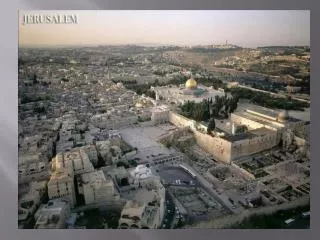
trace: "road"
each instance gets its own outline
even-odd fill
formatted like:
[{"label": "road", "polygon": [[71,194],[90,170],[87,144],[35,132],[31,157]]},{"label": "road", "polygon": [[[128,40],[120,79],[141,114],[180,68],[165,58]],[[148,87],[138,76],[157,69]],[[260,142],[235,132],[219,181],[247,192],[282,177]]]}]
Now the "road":
[{"label": "road", "polygon": [[159,176],[169,184],[174,184],[175,186],[175,181],[179,179],[180,179],[183,186],[183,181],[190,182],[191,179],[193,181],[195,185],[188,185],[191,187],[198,186],[202,188],[208,192],[211,195],[223,206],[231,212],[236,213],[240,210],[233,208],[233,204],[229,201],[227,196],[220,195],[213,189],[213,185],[210,183],[203,177],[193,168],[189,165],[185,163],[182,164],[189,169],[197,175],[196,179],[195,179],[188,173],[182,169],[177,166],[169,167],[160,170],[159,175]]},{"label": "road", "polygon": [[233,213],[237,213],[238,211],[237,209],[233,208],[233,206],[231,202],[229,201],[227,196],[224,196],[219,194],[213,189],[213,185],[210,183],[200,174],[193,168],[189,165],[187,163],[183,163],[183,165],[191,170],[197,175],[197,179],[201,186],[202,187],[207,191],[223,206]]},{"label": "road", "polygon": [[165,208],[165,212],[162,224],[161,223],[161,228],[168,229],[172,228],[173,222],[174,224],[175,214],[175,206],[172,198],[168,192],[166,190],[166,199]]}]

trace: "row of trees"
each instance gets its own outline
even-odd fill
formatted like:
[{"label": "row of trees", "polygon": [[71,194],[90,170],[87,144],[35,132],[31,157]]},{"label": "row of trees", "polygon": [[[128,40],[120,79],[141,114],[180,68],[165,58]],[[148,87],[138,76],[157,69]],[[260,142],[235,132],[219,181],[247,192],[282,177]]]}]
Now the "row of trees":
[{"label": "row of trees", "polygon": [[33,96],[27,95],[22,95],[21,98],[21,104],[24,104],[32,102],[45,101],[47,101],[51,99],[52,98],[48,95]]},{"label": "row of trees", "polygon": [[280,97],[274,97],[267,93],[258,92],[247,89],[239,88],[232,88],[231,90],[231,94],[237,98],[241,98],[250,100],[253,103],[264,107],[281,109],[290,110],[299,110],[303,111],[305,107],[309,107],[309,103],[303,102],[288,98],[287,99]]},{"label": "row of trees", "polygon": [[139,95],[145,94],[150,90],[151,84],[129,84],[124,86],[126,87],[126,88],[136,92]]},{"label": "row of trees", "polygon": [[214,99],[205,99],[201,102],[200,103],[196,103],[192,101],[189,101],[184,104],[180,107],[182,115],[195,120],[198,121],[207,121],[211,119],[212,118],[226,118],[233,112],[237,109],[238,102],[238,98],[234,97],[227,97],[226,95],[221,97],[217,96],[215,97],[215,101],[212,100]]}]

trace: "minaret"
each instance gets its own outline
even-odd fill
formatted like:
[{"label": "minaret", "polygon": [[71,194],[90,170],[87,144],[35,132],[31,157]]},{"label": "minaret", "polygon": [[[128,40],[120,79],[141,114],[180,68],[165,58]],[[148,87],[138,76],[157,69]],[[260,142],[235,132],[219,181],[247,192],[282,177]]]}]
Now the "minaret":
[{"label": "minaret", "polygon": [[235,125],[236,124],[232,123],[232,135],[235,135]]}]

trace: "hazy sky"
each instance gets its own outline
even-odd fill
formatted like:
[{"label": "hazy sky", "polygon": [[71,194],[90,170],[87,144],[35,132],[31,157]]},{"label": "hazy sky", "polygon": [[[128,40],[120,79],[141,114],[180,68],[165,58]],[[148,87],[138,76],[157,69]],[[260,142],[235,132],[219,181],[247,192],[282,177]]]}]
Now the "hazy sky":
[{"label": "hazy sky", "polygon": [[[61,45],[122,44],[183,44],[187,45],[202,44],[219,44],[227,42],[246,47],[253,47],[269,45],[310,45],[310,11],[304,11],[210,11],[206,10],[204,11],[36,11],[20,12],[19,27],[19,44],[23,46],[32,45]],[[34,24],[22,25],[22,19],[25,14],[37,15],[38,14],[52,15],[57,14],[76,14],[78,19],[78,24]]]}]

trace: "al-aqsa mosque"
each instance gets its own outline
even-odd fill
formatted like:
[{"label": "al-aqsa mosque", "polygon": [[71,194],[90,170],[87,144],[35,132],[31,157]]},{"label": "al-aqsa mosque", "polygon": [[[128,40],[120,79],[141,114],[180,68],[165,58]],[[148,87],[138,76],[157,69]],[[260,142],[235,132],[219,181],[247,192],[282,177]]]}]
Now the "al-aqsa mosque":
[{"label": "al-aqsa mosque", "polygon": [[225,94],[224,92],[215,90],[211,87],[208,87],[198,84],[196,80],[192,78],[189,78],[184,85],[182,84],[179,86],[171,86],[151,87],[151,90],[155,91],[156,95],[156,100],[164,100],[178,104],[182,104],[188,101],[200,102],[204,99],[215,99],[215,96],[224,96]]}]

